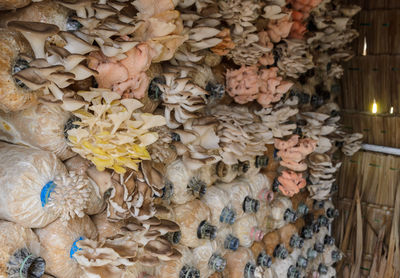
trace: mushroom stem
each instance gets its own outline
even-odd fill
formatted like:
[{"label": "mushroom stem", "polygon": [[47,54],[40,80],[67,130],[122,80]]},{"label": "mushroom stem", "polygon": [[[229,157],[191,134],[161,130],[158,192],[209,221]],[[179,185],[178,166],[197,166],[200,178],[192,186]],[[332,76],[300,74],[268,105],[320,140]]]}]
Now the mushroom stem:
[{"label": "mushroom stem", "polygon": [[39,22],[21,21],[11,21],[6,25],[10,28],[21,32],[24,37],[28,40],[35,54],[36,59],[44,58],[46,57],[44,49],[46,39],[51,36],[57,33],[59,29],[56,25],[43,23]]}]

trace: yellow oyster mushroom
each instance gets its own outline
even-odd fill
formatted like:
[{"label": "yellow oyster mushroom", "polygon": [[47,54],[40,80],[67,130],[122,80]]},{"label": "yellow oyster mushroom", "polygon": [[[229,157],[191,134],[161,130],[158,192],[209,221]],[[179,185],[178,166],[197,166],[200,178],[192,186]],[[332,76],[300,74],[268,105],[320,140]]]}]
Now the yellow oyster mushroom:
[{"label": "yellow oyster mushroom", "polygon": [[80,127],[69,131],[69,140],[73,150],[94,163],[97,169],[102,171],[107,168],[122,174],[126,172],[126,167],[138,171],[138,164],[143,160],[150,160],[151,156],[147,150],[146,146],[155,142],[158,138],[158,133],[149,131],[150,128],[165,125],[165,121],[164,117],[147,113],[143,113],[135,111],[144,105],[135,99],[126,99],[120,100],[120,96],[114,94],[108,95],[109,90],[101,89],[91,90],[93,91],[82,91],[78,93],[87,101],[91,101],[85,107],[75,111],[74,114],[81,119]]}]

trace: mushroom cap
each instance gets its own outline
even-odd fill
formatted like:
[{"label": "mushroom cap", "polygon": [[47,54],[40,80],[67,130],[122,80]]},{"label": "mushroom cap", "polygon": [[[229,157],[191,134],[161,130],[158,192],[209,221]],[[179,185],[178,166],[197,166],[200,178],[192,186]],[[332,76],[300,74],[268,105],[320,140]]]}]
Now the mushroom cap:
[{"label": "mushroom cap", "polygon": [[159,264],[159,260],[158,258],[148,254],[142,254],[139,258],[139,262],[145,266],[155,266]]},{"label": "mushroom cap", "polygon": [[22,32],[28,32],[37,35],[45,36],[43,35],[49,36],[53,35],[59,32],[59,30],[58,26],[51,24],[29,21],[11,21],[7,23],[8,28],[16,30]]},{"label": "mushroom cap", "polygon": [[169,255],[173,253],[173,249],[168,241],[156,240],[150,240],[146,245],[144,248],[145,251],[153,255]]},{"label": "mushroom cap", "polygon": [[151,218],[144,220],[140,221],[143,223],[141,224],[148,225],[154,226],[159,225],[161,224],[161,220],[156,217],[151,217]]},{"label": "mushroom cap", "polygon": [[149,231],[153,231],[154,230],[158,231],[162,230],[163,233],[171,232],[175,232],[180,231],[180,227],[174,222],[169,220],[163,219],[160,220],[161,223],[158,225],[151,225],[149,229]]}]

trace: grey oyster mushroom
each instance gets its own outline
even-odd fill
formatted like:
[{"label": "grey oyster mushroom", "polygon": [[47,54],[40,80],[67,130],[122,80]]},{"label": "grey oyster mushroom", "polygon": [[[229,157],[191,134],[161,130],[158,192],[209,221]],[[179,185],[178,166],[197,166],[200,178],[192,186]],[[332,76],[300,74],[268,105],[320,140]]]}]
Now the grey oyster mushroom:
[{"label": "grey oyster mushroom", "polygon": [[165,117],[167,121],[167,126],[172,129],[176,129],[190,119],[197,118],[199,115],[199,111],[205,107],[207,101],[206,96],[208,92],[191,82],[189,78],[179,78],[176,74],[168,73],[164,75],[166,82],[167,83],[158,85],[163,94],[161,96],[163,104],[165,107]]},{"label": "grey oyster mushroom", "polygon": [[23,35],[29,42],[35,54],[35,58],[38,59],[45,58],[45,42],[47,38],[57,33],[58,33],[59,29],[56,25],[37,22],[19,21],[11,21],[7,23],[8,28],[21,32]]}]

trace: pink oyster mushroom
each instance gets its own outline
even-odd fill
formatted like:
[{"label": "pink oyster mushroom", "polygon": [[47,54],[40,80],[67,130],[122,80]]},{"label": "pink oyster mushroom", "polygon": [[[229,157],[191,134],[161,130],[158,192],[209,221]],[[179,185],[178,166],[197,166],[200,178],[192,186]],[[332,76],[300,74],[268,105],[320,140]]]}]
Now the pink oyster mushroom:
[{"label": "pink oyster mushroom", "polygon": [[144,96],[150,81],[146,73],[151,64],[152,54],[151,48],[146,43],[141,43],[125,53],[124,53],[127,57],[119,61],[113,57],[108,57],[98,51],[92,52],[89,56],[89,67],[98,71],[96,78],[99,88],[111,89],[125,98],[135,98],[140,99]]},{"label": "pink oyster mushroom", "polygon": [[307,28],[305,23],[304,20],[306,19],[306,15],[301,12],[297,11],[293,11],[292,14],[293,23],[292,27],[290,31],[289,38],[299,39],[303,39],[306,32],[307,32]]},{"label": "pink oyster mushroom", "polygon": [[287,167],[288,169],[299,172],[307,170],[307,165],[304,161],[307,156],[315,150],[317,142],[309,138],[301,139],[299,141],[299,135],[293,135],[290,139],[286,141],[278,139],[275,139],[275,147],[280,151],[276,154],[282,159],[280,162],[281,166]]},{"label": "pink oyster mushroom", "polygon": [[282,172],[282,175],[278,178],[279,184],[280,182],[279,188],[282,193],[286,196],[291,197],[296,194],[303,188],[306,186],[306,180],[303,178],[301,173],[297,173],[292,171],[286,171],[286,170]]},{"label": "pink oyster mushroom", "polygon": [[282,81],[282,77],[277,76],[278,70],[276,67],[258,70],[257,66],[243,66],[237,70],[228,70],[226,74],[226,87],[229,95],[234,98],[235,102],[242,104],[256,100],[264,107],[270,107],[271,103],[279,101],[283,95],[289,90],[293,83],[286,81]]},{"label": "pink oyster mushroom", "polygon": [[234,98],[235,102],[242,104],[253,101],[253,100],[257,99],[259,91],[259,85],[258,68],[255,66],[243,66],[237,70],[228,70],[226,74],[226,83],[227,91],[230,96]]},{"label": "pink oyster mushroom", "polygon": [[292,6],[294,10],[301,12],[304,14],[304,19],[308,18],[309,16],[309,14],[313,8],[317,7],[322,1],[323,0],[287,0],[287,3],[290,3]]},{"label": "pink oyster mushroom", "polygon": [[[258,43],[264,47],[269,49],[272,50],[274,46],[273,43],[272,43],[267,31],[262,31],[258,33],[259,41]],[[274,62],[274,56],[272,52],[273,51],[271,51],[266,53],[261,57],[259,59],[259,63],[265,66],[270,65],[272,65]]]},{"label": "pink oyster mushroom", "polygon": [[278,102],[282,97],[293,85],[293,83],[288,81],[282,81],[282,77],[278,77],[278,67],[273,67],[268,69],[261,69],[259,73],[260,85],[260,93],[256,101],[261,104],[265,108],[270,107],[271,103]]},{"label": "pink oyster mushroom", "polygon": [[287,15],[277,20],[271,20],[268,24],[268,28],[266,31],[268,34],[272,42],[277,43],[281,41],[282,39],[287,38],[289,34],[293,24],[293,22],[290,14]]}]

